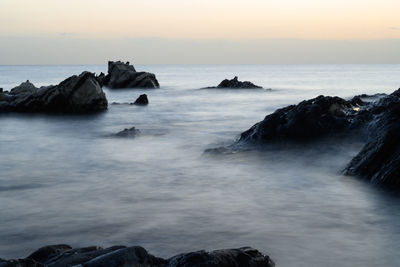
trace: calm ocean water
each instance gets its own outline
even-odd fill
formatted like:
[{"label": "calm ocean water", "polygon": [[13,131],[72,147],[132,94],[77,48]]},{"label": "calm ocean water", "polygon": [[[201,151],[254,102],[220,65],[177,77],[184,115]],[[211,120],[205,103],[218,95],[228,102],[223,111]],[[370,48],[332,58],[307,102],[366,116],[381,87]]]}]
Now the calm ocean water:
[{"label": "calm ocean water", "polygon": [[[147,93],[150,106],[110,105],[108,111],[99,114],[77,116],[13,114],[0,114],[0,258],[23,257],[44,244],[66,243],[75,246],[95,245],[108,246],[118,244],[143,246],[153,254],[166,257],[182,252],[204,249],[252,246],[268,254],[281,266],[400,266],[400,198],[383,191],[355,178],[341,176],[340,172],[361,147],[363,143],[346,140],[327,141],[304,148],[212,156],[203,154],[204,149],[230,143],[239,134],[278,108],[321,94],[348,97],[363,93],[389,93],[400,87],[400,65],[138,65],[135,69],[155,72],[162,88],[153,90],[105,90],[109,102],[132,103],[141,93]],[[106,65],[96,66],[0,66],[0,86],[7,90],[28,79],[38,86],[58,83],[71,75],[83,71],[106,72]],[[216,85],[222,80],[236,75],[242,80],[249,80],[270,90],[197,90],[203,87]],[[108,135],[133,126],[141,130],[142,136],[132,139],[112,138]]]}]

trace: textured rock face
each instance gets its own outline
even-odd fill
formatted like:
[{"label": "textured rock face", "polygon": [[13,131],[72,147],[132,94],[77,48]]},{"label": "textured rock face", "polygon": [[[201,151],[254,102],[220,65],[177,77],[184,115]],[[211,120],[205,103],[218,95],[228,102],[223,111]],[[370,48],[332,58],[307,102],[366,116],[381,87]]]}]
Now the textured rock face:
[{"label": "textured rock face", "polygon": [[94,75],[88,72],[84,72],[78,76],[74,75],[55,86],[49,86],[38,88],[28,81],[14,88],[9,92],[0,93],[0,111],[7,112],[11,111],[22,112],[37,112],[60,113],[82,113],[95,112],[107,109],[108,104],[106,97]]},{"label": "textured rock face", "polygon": [[101,79],[105,86],[107,86],[110,88],[159,88],[159,84],[154,74],[146,72],[137,72],[133,66],[128,63],[130,62],[124,63],[118,60],[117,62],[109,61],[108,64],[108,73],[105,77]]},{"label": "textured rock face", "polygon": [[275,266],[274,262],[267,256],[262,255],[259,251],[248,247],[243,248],[235,249],[218,250],[211,252],[201,251],[178,255],[170,259],[169,258],[169,262],[168,267],[238,267],[254,267],[258,266],[267,267],[271,267]]},{"label": "textured rock face", "polygon": [[345,174],[358,176],[366,179],[375,184],[381,184],[395,190],[400,190],[400,91],[398,90],[392,94],[384,97],[375,103],[371,104],[369,111],[371,119],[368,125],[370,135],[367,143],[358,154],[348,165],[344,172]]},{"label": "textured rock face", "polygon": [[263,88],[260,86],[258,86],[248,81],[239,81],[237,76],[234,77],[234,78],[230,80],[228,79],[223,80],[217,87],[206,87],[209,88],[229,88],[244,89],[248,89]]},{"label": "textured rock face", "polygon": [[8,261],[0,259],[0,267],[39,267],[43,266],[50,267],[67,267],[71,266],[90,267],[123,267],[127,266],[138,267],[215,267],[271,267],[275,266],[274,262],[267,256],[263,255],[258,251],[249,247],[234,249],[219,250],[211,252],[201,251],[183,254],[178,255],[167,260],[151,255],[143,248],[139,246],[128,247],[122,246],[116,246],[105,249],[95,246],[83,248],[73,249],[67,245],[56,245],[44,247],[33,253],[27,259],[11,260]]},{"label": "textured rock face", "polygon": [[352,120],[350,114],[354,113],[351,103],[339,97],[319,96],[319,97],[280,109],[269,115],[262,121],[256,124],[246,131],[241,134],[239,142],[255,142],[264,143],[272,141],[308,141],[328,134],[341,132],[350,128]]},{"label": "textured rock face", "polygon": [[148,99],[146,94],[143,94],[141,95],[137,98],[133,104],[136,105],[148,105],[149,103]]}]

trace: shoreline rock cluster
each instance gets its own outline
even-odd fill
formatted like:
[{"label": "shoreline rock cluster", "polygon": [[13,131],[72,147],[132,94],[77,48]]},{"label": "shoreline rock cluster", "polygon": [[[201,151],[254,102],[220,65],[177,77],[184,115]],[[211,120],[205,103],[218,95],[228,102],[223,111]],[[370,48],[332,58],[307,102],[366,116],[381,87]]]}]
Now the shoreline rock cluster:
[{"label": "shoreline rock cluster", "polygon": [[295,142],[309,143],[321,138],[340,135],[351,135],[355,133],[367,142],[359,153],[349,163],[343,172],[346,175],[356,176],[397,191],[400,190],[400,89],[389,95],[381,94],[372,96],[362,95],[346,100],[339,97],[321,96],[279,109],[269,115],[246,131],[240,134],[240,138],[229,147],[212,149],[208,151],[224,151],[239,148],[251,144],[262,145],[267,144]]},{"label": "shoreline rock cluster", "polygon": [[[89,113],[102,111],[108,109],[108,101],[102,87],[107,86],[110,88],[159,88],[159,84],[154,74],[145,72],[137,72],[133,66],[128,63],[108,61],[108,75],[101,74],[97,76],[93,73],[85,71],[78,75],[74,75],[66,79],[57,85],[44,86],[37,88],[28,80],[13,88],[8,92],[0,88],[0,112],[26,112],[34,113],[38,112],[49,113]],[[142,94],[133,104],[138,105],[147,105],[149,102],[146,94]]]},{"label": "shoreline rock cluster", "polygon": [[104,93],[94,74],[88,72],[84,72],[78,76],[75,75],[63,81],[57,85],[45,86],[38,88],[28,81],[6,92],[0,92],[0,112],[40,112],[63,113],[85,113],[101,111],[107,109],[108,102]]},{"label": "shoreline rock cluster", "polygon": [[34,252],[26,258],[22,259],[8,260],[0,259],[0,267],[65,267],[69,266],[82,267],[121,267],[125,266],[140,267],[152,266],[157,267],[272,267],[276,265],[269,257],[250,247],[245,247],[234,249],[226,249],[207,252],[203,250],[194,252],[180,254],[167,259],[165,259],[151,255],[143,247],[137,246],[128,247],[122,246],[115,246],[105,249],[95,246],[74,249],[68,245],[61,244],[42,247]]}]

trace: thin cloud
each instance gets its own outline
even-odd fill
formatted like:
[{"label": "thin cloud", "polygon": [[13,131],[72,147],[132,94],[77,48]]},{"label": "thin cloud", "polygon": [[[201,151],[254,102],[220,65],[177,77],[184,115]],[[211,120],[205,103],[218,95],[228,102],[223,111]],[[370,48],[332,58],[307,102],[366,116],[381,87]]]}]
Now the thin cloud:
[{"label": "thin cloud", "polygon": [[390,27],[387,29],[392,30],[400,31],[400,27]]}]

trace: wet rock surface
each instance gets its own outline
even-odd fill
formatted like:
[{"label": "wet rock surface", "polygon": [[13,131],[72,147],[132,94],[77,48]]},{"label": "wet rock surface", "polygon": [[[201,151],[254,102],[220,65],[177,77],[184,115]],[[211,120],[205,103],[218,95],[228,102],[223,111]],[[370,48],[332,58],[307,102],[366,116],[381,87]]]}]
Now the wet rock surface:
[{"label": "wet rock surface", "polygon": [[70,266],[93,267],[111,267],[134,266],[175,267],[272,267],[276,265],[268,256],[264,255],[257,250],[249,247],[234,249],[217,250],[212,252],[200,251],[182,254],[166,259],[161,258],[151,255],[143,248],[139,246],[128,247],[122,246],[115,246],[105,249],[95,246],[74,249],[67,245],[54,245],[40,248],[25,259],[11,260],[6,260],[0,259],[0,267],[51,267],[66,267]]},{"label": "wet rock surface", "polygon": [[7,92],[0,92],[0,112],[34,112],[57,113],[88,113],[101,111],[107,109],[108,103],[104,93],[94,74],[87,72],[83,72],[82,74],[73,76],[63,81],[57,85],[53,85],[36,88],[31,82],[27,81]]},{"label": "wet rock surface", "polygon": [[99,76],[99,80],[106,86],[113,89],[120,88],[159,88],[159,84],[158,81],[153,73],[143,72],[137,72],[133,65],[130,65],[129,62],[124,63],[120,61],[112,62],[114,61],[108,61],[108,74],[104,77]]},{"label": "wet rock surface", "polygon": [[258,86],[248,81],[239,81],[237,76],[234,77],[234,78],[230,80],[228,79],[223,80],[218,86],[214,87],[207,87],[204,89],[220,88],[224,88],[243,89],[252,89],[263,88],[260,86]]}]

